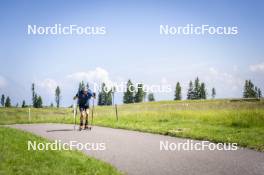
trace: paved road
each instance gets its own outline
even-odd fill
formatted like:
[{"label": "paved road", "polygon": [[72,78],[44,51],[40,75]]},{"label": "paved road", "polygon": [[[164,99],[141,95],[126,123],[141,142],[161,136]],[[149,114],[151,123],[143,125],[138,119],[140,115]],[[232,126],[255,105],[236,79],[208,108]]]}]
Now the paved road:
[{"label": "paved road", "polygon": [[[90,151],[82,150],[87,154],[96,158],[112,164],[120,170],[130,175],[212,175],[264,175],[264,153],[257,152],[252,150],[245,149],[241,149],[234,151],[212,151],[208,150],[202,151],[160,151],[160,141],[167,141],[170,143],[186,143],[188,139],[183,139],[166,136],[130,131],[125,130],[100,127],[94,127],[92,131],[73,131],[73,125],[61,124],[20,124],[18,125],[12,125],[11,127],[22,129],[53,140],[60,140],[65,143],[69,143],[71,141],[76,141],[84,144],[87,143],[105,143],[106,150],[102,151]],[[199,141],[192,141],[195,143],[202,143]]]}]

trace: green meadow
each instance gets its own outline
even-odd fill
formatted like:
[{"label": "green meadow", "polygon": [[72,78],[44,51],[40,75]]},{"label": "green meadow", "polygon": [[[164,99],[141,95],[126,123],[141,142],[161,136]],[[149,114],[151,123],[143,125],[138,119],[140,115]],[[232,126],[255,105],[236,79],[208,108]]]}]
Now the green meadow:
[{"label": "green meadow", "polygon": [[[116,118],[114,106],[95,107],[94,118],[94,124],[100,126],[133,130],[160,134],[202,140],[208,140],[214,142],[234,142],[243,147],[246,147],[260,151],[264,151],[264,101],[254,101],[232,100],[194,100],[172,101],[151,102],[122,105],[118,106],[118,121]],[[27,123],[74,123],[73,116],[73,110],[70,108],[61,108],[59,109],[53,108],[31,109],[31,117],[29,120],[27,108],[0,108],[0,124]]]}]

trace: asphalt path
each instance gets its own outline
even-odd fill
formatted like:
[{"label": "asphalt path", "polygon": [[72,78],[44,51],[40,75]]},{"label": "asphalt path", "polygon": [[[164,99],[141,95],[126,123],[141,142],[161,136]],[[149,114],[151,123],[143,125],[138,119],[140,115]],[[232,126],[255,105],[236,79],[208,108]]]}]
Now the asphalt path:
[{"label": "asphalt path", "polygon": [[[147,133],[101,127],[94,126],[91,131],[81,131],[73,130],[73,125],[65,124],[17,124],[9,126],[12,127],[28,131],[48,139],[52,141],[56,140],[66,144],[72,142],[74,146],[79,142],[83,145],[88,145],[89,150],[83,149],[82,151],[86,154],[109,163],[128,175],[264,175],[264,153],[244,148],[240,148],[237,150],[211,150],[207,147],[203,150],[186,150],[178,145],[189,143],[193,145],[197,144],[202,144],[202,141],[198,141]],[[167,142],[170,146],[168,150],[164,149]],[[182,149],[175,149],[175,145]],[[214,147],[216,145],[212,143],[209,144]],[[161,147],[161,143],[165,144]]]}]

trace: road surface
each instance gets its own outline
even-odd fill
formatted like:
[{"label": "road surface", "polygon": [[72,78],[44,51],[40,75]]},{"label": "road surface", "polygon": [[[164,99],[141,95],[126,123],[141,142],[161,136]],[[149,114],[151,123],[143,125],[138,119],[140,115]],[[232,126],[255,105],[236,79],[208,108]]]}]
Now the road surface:
[{"label": "road surface", "polygon": [[[203,151],[170,150],[168,151],[160,150],[160,142],[166,142],[175,144],[180,143],[186,143],[188,140],[179,138],[146,133],[101,127],[93,127],[92,131],[73,131],[73,125],[65,124],[17,124],[10,127],[12,127],[28,131],[51,140],[60,140],[64,143],[68,143],[71,141],[75,141],[79,143],[105,143],[105,150],[97,151],[99,150],[83,150],[83,152],[91,156],[109,163],[116,167],[121,171],[129,175],[232,175],[264,175],[264,153],[242,148],[234,151],[221,151],[217,150],[213,151],[207,149]],[[193,143],[202,143],[200,141],[189,140]]]}]

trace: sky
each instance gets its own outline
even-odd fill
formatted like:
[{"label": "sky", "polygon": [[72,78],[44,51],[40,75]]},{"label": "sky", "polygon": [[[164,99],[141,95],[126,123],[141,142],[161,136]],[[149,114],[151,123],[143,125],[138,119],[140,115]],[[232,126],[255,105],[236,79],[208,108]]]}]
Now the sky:
[{"label": "sky", "polygon": [[[82,80],[86,82],[126,82],[129,78],[135,83],[142,83],[150,85],[170,85],[174,88],[177,81],[181,83],[184,97],[185,99],[189,81],[198,76],[206,85],[208,94],[210,97],[211,87],[216,87],[216,98],[237,98],[242,96],[243,84],[246,79],[251,79],[253,83],[264,91],[264,51],[263,47],[264,41],[263,29],[264,25],[264,2],[254,0],[250,1],[208,0],[188,0],[182,1],[178,0],[152,1],[145,0],[125,1],[91,1],[87,0],[67,1],[60,0],[56,1],[48,0],[44,1],[22,0],[1,1],[0,12],[0,93],[11,97],[13,105],[17,103],[21,104],[22,100],[26,100],[27,105],[31,103],[31,84],[35,82],[37,93],[43,97],[44,104],[48,105],[54,101],[54,92],[57,85],[61,87],[62,93],[62,105],[67,106],[71,105],[78,86],[78,82]],[[160,34],[160,25],[183,26],[188,24],[218,26],[236,26],[239,31],[237,35],[184,35],[166,36]],[[28,25],[53,26],[53,24],[87,26],[104,26],[106,30],[106,35],[28,35],[27,30]],[[156,100],[173,100],[173,92],[168,93],[154,93]],[[116,103],[122,103],[122,93],[118,93]]]}]

